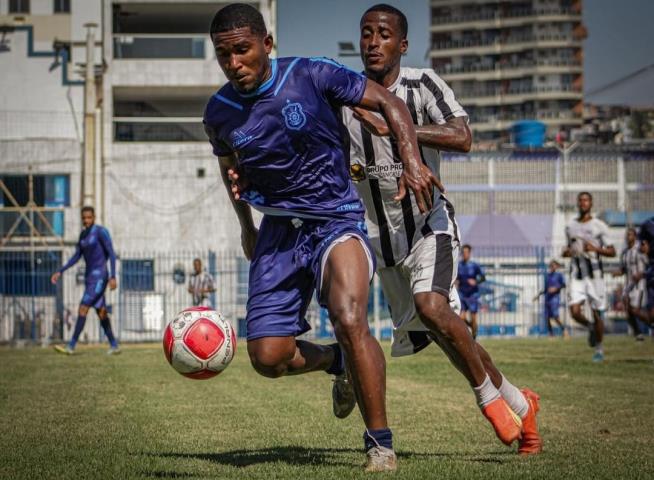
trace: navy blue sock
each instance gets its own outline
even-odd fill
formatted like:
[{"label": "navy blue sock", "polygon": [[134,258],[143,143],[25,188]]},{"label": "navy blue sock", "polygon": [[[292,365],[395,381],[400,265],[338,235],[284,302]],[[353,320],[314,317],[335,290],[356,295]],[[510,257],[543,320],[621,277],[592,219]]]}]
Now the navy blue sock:
[{"label": "navy blue sock", "polygon": [[383,429],[373,430],[368,429],[365,431],[363,436],[365,448],[366,451],[376,446],[380,446],[391,449],[393,448],[392,439],[392,432],[388,427]]},{"label": "navy blue sock", "polygon": [[100,322],[103,329],[112,348],[117,348],[118,345],[116,340],[113,334],[111,326],[109,317],[107,315],[107,318],[101,320]]},{"label": "navy blue sock", "polygon": [[74,349],[83,329],[85,325],[86,320],[86,316],[78,315],[74,330],[73,335],[69,343],[69,348]]},{"label": "navy blue sock", "polygon": [[340,345],[337,343],[329,345],[333,350],[334,352],[334,360],[331,365],[325,372],[331,375],[341,375],[344,371],[344,359],[342,351]]}]

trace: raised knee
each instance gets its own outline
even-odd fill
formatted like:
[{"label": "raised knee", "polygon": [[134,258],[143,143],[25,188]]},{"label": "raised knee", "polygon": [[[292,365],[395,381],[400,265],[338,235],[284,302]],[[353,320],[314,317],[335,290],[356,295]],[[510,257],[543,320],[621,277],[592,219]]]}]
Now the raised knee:
[{"label": "raised knee", "polygon": [[366,309],[356,305],[352,305],[351,308],[346,308],[338,310],[330,314],[334,325],[334,332],[337,339],[342,343],[349,344],[353,344],[360,341],[361,337],[370,334],[367,322],[366,321],[367,313]]},{"label": "raised knee", "polygon": [[257,373],[268,378],[278,378],[282,376],[287,372],[289,363],[291,359],[283,352],[278,352],[265,348],[248,349],[249,356],[251,364]]}]

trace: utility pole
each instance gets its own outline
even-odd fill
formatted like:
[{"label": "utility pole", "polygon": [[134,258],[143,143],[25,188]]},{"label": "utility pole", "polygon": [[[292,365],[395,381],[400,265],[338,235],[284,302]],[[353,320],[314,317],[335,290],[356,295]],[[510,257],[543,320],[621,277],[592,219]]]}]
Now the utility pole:
[{"label": "utility pole", "polygon": [[95,202],[95,164],[96,114],[96,93],[94,63],[95,43],[95,34],[94,30],[98,25],[95,23],[87,23],[83,26],[87,28],[86,45],[86,57],[84,91],[85,95],[84,100],[84,144],[82,170],[82,206],[86,205],[93,206]]}]

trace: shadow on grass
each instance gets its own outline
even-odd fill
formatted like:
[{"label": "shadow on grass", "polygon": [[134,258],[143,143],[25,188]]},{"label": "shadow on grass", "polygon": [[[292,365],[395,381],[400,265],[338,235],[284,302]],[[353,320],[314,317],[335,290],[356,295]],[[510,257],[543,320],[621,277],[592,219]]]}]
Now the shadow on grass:
[{"label": "shadow on grass", "polygon": [[[342,454],[357,454],[363,457],[361,449],[345,448],[312,448],[297,446],[280,446],[257,449],[241,449],[217,453],[162,452],[146,452],[142,454],[147,456],[180,459],[195,459],[235,467],[245,467],[258,464],[282,462],[291,465],[301,466],[308,465],[337,466],[352,466],[352,461],[343,461]],[[405,451],[397,451],[398,459],[442,459],[446,458],[475,463],[489,463],[502,464],[510,460],[514,455],[507,451],[490,453],[486,456],[444,452],[429,453]]]}]

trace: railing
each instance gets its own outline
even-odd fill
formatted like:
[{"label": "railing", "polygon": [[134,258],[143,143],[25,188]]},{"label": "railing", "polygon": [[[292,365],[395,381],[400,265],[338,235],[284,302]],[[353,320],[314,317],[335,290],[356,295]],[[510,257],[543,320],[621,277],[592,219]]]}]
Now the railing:
[{"label": "railing", "polygon": [[204,59],[206,55],[206,36],[177,34],[117,34],[113,36],[114,59]]},{"label": "railing", "polygon": [[559,119],[563,120],[570,119],[576,119],[581,120],[582,116],[569,110],[553,111],[543,110],[539,110],[535,112],[505,112],[498,114],[476,114],[474,113],[469,116],[471,123],[481,123],[505,121],[512,121],[526,119]]},{"label": "railing", "polygon": [[515,95],[550,92],[576,92],[581,93],[581,89],[570,85],[547,85],[543,86],[511,86],[507,89],[498,88],[484,89],[474,89],[468,90],[464,89],[461,91],[460,98],[483,97],[487,97]]},{"label": "railing", "polygon": [[525,17],[543,16],[552,15],[579,15],[579,13],[569,8],[547,8],[545,9],[516,9],[503,12],[499,10],[482,12],[471,14],[460,15],[438,16],[432,17],[432,25],[459,23],[472,22],[495,20],[509,19]]},{"label": "railing", "polygon": [[460,40],[453,40],[442,42],[436,42],[431,45],[432,50],[441,50],[456,49],[471,48],[489,46],[495,46],[500,47],[504,45],[508,45],[520,43],[553,42],[552,41],[576,42],[576,40],[569,34],[551,34],[533,35],[516,35],[503,38],[495,38]]},{"label": "railing", "polygon": [[520,69],[527,69],[541,67],[581,67],[581,61],[570,59],[543,59],[535,61],[526,61],[514,63],[506,63],[496,62],[492,64],[454,65],[448,64],[438,67],[438,72],[442,74],[480,73],[487,72],[495,72],[508,71]]},{"label": "railing", "polygon": [[114,140],[118,142],[207,142],[207,137],[201,119],[193,117],[114,117]]}]

